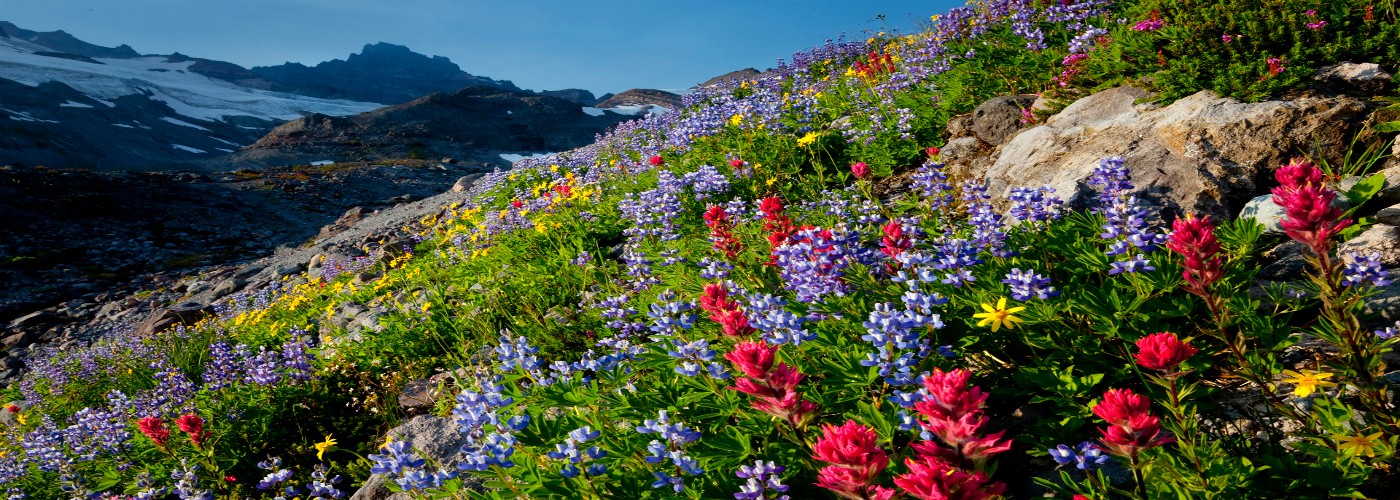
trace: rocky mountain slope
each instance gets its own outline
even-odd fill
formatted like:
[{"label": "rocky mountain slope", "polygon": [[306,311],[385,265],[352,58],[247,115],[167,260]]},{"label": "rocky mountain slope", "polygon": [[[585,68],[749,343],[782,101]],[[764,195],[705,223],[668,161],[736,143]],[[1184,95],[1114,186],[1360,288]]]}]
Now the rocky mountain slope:
[{"label": "rocky mountain slope", "polygon": [[272,165],[325,160],[371,160],[405,157],[435,158],[445,156],[473,162],[509,167],[511,155],[561,151],[586,145],[599,133],[633,116],[591,109],[589,114],[577,103],[558,98],[490,87],[469,87],[452,93],[435,93],[404,104],[384,108],[350,117],[337,117],[315,114],[285,123],[231,158],[238,165]]},{"label": "rocky mountain slope", "polygon": [[435,92],[451,92],[465,87],[478,86],[520,91],[512,82],[471,75],[445,57],[418,54],[404,46],[380,42],[365,45],[360,53],[352,54],[344,60],[336,59],[311,66],[290,62],[275,66],[253,67],[250,71],[273,84],[278,90],[316,97],[395,104],[404,103]]},{"label": "rocky mountain slope", "polygon": [[[361,53],[311,66],[293,63],[248,69],[235,64],[183,55],[144,55],[125,45],[111,49],[84,42],[65,32],[34,32],[0,21],[0,163],[100,170],[168,170],[192,169],[210,172],[231,168],[226,157],[285,123],[305,116],[344,117],[378,109],[387,104],[408,103],[429,94],[476,86],[510,92],[525,97],[537,95],[517,88],[511,82],[470,75],[445,57],[416,54],[406,47],[384,43],[366,45]],[[418,120],[443,119],[433,130],[493,120],[505,114],[493,109],[472,110],[469,105]],[[579,129],[578,136],[590,138],[614,122],[576,112],[552,115],[550,124]],[[542,152],[580,145],[578,141],[559,141],[552,130],[521,143],[497,144],[501,150]],[[593,106],[597,99],[586,90],[567,89],[545,93],[585,106]],[[465,142],[446,149],[454,156],[466,157],[473,146]],[[391,142],[392,137],[364,137],[361,142]],[[450,116],[452,112],[471,113],[479,111],[490,114]],[[315,157],[320,151],[309,151],[298,157]],[[390,153],[361,157],[393,157]]]}]

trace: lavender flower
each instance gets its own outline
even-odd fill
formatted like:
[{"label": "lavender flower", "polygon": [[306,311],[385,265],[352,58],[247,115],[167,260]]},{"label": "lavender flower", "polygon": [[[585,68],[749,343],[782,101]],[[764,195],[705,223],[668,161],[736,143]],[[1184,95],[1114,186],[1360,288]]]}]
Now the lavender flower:
[{"label": "lavender flower", "polygon": [[[579,445],[598,437],[600,433],[592,430],[590,426],[584,426],[569,433],[564,442],[556,445],[556,450],[547,453],[549,458],[566,461],[561,470],[561,475],[567,478],[577,477],[582,471],[579,466],[590,460],[599,460],[608,454],[595,445],[580,451]],[[588,476],[595,476],[606,473],[607,467],[599,462],[587,467],[586,472]]]},{"label": "lavender flower", "polygon": [[1022,271],[1018,268],[1013,268],[1002,282],[1009,285],[1012,298],[1016,300],[1025,301],[1033,297],[1044,300],[1058,296],[1059,292],[1049,285],[1050,279],[1038,274],[1034,270]]},{"label": "lavender flower", "polygon": [[1097,444],[1087,441],[1080,444],[1074,449],[1062,444],[1048,450],[1051,457],[1060,465],[1074,464],[1077,468],[1087,471],[1099,468],[1110,460],[1110,456],[1104,454]]},{"label": "lavender flower", "polygon": [[635,431],[642,434],[659,434],[663,440],[653,440],[648,447],[649,455],[644,458],[646,462],[654,464],[663,464],[668,461],[675,467],[669,471],[652,471],[656,480],[652,484],[653,489],[669,486],[677,493],[684,491],[683,479],[685,475],[696,476],[705,472],[694,459],[683,453],[683,446],[700,438],[701,434],[697,431],[687,428],[680,422],[671,422],[667,410],[661,410],[656,420],[646,419],[643,424],[635,427]]},{"label": "lavender flower", "polygon": [[1389,340],[1395,337],[1400,331],[1400,321],[1397,321],[1394,326],[1374,331],[1374,333],[1382,340]]},{"label": "lavender flower", "polygon": [[786,493],[790,487],[781,483],[780,475],[785,471],[785,467],[776,465],[771,461],[765,462],[758,460],[751,466],[745,465],[740,467],[735,476],[747,480],[733,496],[738,500],[788,500],[788,495],[768,496],[766,492],[770,491],[776,494]]},{"label": "lavender flower", "polygon": [[1380,263],[1380,253],[1372,253],[1368,255],[1362,255],[1358,252],[1349,252],[1348,257],[1351,262],[1345,266],[1343,283],[1344,286],[1355,286],[1369,284],[1376,287],[1384,287],[1389,285],[1393,282],[1388,278],[1389,271]]},{"label": "lavender flower", "polygon": [[1137,200],[1129,191],[1134,188],[1122,157],[1110,157],[1102,160],[1087,181],[1089,185],[1104,186],[1099,196],[1100,210],[1105,216],[1104,232],[1099,237],[1113,241],[1105,253],[1110,256],[1120,256],[1111,266],[1110,274],[1156,270],[1142,254],[1154,251],[1168,239],[1168,235],[1153,232],[1146,227],[1146,210],[1138,205]]}]

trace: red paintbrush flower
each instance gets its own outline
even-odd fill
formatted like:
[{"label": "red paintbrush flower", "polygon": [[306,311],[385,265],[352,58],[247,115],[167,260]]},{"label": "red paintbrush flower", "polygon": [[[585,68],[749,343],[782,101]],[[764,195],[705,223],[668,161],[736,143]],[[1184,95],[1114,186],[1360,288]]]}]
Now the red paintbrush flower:
[{"label": "red paintbrush flower", "polygon": [[1135,343],[1139,351],[1135,356],[1137,363],[1147,369],[1174,372],[1180,364],[1192,355],[1198,352],[1198,349],[1178,339],[1174,333],[1160,332],[1140,339]]}]

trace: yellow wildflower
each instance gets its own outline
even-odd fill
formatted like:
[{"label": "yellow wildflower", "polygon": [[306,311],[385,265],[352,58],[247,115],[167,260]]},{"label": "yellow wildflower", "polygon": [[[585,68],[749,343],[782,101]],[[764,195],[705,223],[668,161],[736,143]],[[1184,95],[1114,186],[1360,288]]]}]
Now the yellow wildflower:
[{"label": "yellow wildflower", "polygon": [[814,143],[818,136],[815,132],[809,132],[802,137],[798,139],[797,144],[804,147],[809,146]]},{"label": "yellow wildflower", "polygon": [[777,182],[777,178],[773,177],[771,177],[767,179],[766,184],[767,186],[771,186]]},{"label": "yellow wildflower", "polygon": [[994,308],[990,303],[982,303],[981,307],[986,312],[974,314],[973,317],[982,319],[977,324],[977,326],[986,326],[990,324],[991,331],[995,332],[1004,325],[1008,329],[1013,329],[1017,323],[1024,321],[1012,315],[1024,310],[1024,306],[1013,307],[1009,309],[1006,307],[1007,301],[1006,297],[1001,297]]},{"label": "yellow wildflower", "polygon": [[1350,456],[1358,456],[1363,454],[1368,457],[1375,457],[1375,447],[1384,444],[1381,431],[1370,435],[1361,435],[1351,436],[1336,434],[1332,435],[1333,439],[1337,441],[1339,450]]},{"label": "yellow wildflower", "polygon": [[321,460],[324,452],[331,448],[338,443],[328,434],[323,442],[314,444],[314,446],[317,451],[317,456],[318,460]]},{"label": "yellow wildflower", "polygon": [[16,418],[19,424],[23,426],[27,424],[28,419],[26,415],[22,413],[16,414]]},{"label": "yellow wildflower", "polygon": [[736,113],[729,120],[729,125],[737,127],[741,123],[743,119],[743,115]]},{"label": "yellow wildflower", "polygon": [[1305,370],[1301,373],[1293,370],[1284,370],[1283,374],[1288,377],[1282,380],[1284,382],[1294,384],[1294,395],[1300,397],[1305,397],[1311,394],[1319,387],[1334,387],[1338,384],[1323,380],[1334,375],[1333,373]]},{"label": "yellow wildflower", "polygon": [[384,442],[376,449],[382,449],[386,447],[392,443],[393,439],[391,435],[386,434]]}]

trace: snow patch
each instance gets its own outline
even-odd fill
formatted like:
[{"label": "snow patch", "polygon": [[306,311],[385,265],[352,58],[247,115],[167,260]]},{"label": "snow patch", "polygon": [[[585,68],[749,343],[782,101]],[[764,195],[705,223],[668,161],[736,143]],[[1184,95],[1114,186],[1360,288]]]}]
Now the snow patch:
[{"label": "snow patch", "polygon": [[584,106],[586,107],[582,107],[582,111],[586,114],[597,117],[598,116],[603,116],[607,112],[603,110],[595,107]]},{"label": "snow patch", "polygon": [[234,153],[236,151],[228,149],[224,148],[215,148],[219,151],[230,153]]},{"label": "snow patch", "polygon": [[506,113],[508,115],[513,115],[513,111],[511,110],[507,110]]},{"label": "snow patch", "polygon": [[73,101],[69,100],[59,105],[60,107],[83,108],[94,108],[94,106],[87,104]]},{"label": "snow patch", "polygon": [[656,115],[663,115],[672,111],[669,108],[658,105],[626,105],[609,108],[602,108],[606,110],[621,114],[634,116],[639,115],[649,116]]},{"label": "snow patch", "polygon": [[177,125],[188,127],[208,132],[213,132],[208,129],[201,126],[186,122],[175,118],[169,117],[162,117],[161,120]]},{"label": "snow patch", "polygon": [[60,123],[59,121],[36,118],[28,114],[29,113],[15,111],[3,108],[0,108],[0,110],[11,114],[9,118],[16,121],[29,122],[54,123]]},{"label": "snow patch", "polygon": [[235,147],[242,147],[241,145],[233,142],[222,139],[218,137],[210,136],[209,138],[216,141]]},{"label": "snow patch", "polygon": [[114,124],[110,124],[113,126],[130,129],[135,129],[135,127],[130,125],[117,123],[112,123]]},{"label": "snow patch", "polygon": [[178,144],[172,144],[173,148],[191,153],[202,154],[206,153],[206,151],[191,147]]},{"label": "snow patch", "polygon": [[330,160],[320,160],[316,161],[310,162],[309,166],[317,166],[332,165],[337,162]]},{"label": "snow patch", "polygon": [[176,63],[168,62],[165,57],[111,58],[97,58],[102,64],[33,54],[44,49],[35,45],[12,39],[0,39],[0,77],[32,87],[50,81],[58,81],[108,106],[115,106],[110,100],[133,94],[145,94],[154,100],[164,102],[181,115],[200,120],[216,121],[228,116],[249,116],[267,120],[288,121],[313,112],[336,116],[351,115],[380,108],[382,104],[310,97],[293,94],[253,89],[187,71],[193,61]]},{"label": "snow patch", "polygon": [[508,162],[515,163],[527,158],[533,158],[549,156],[552,153],[536,153],[528,156],[517,154],[499,154],[499,157]]}]

